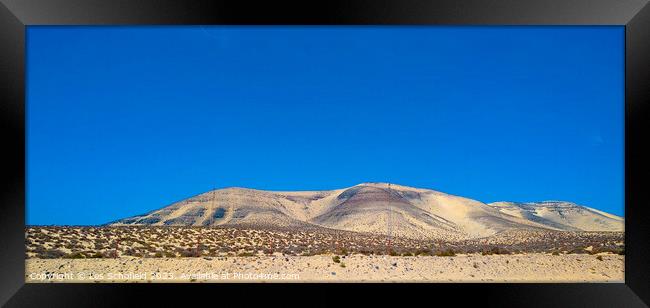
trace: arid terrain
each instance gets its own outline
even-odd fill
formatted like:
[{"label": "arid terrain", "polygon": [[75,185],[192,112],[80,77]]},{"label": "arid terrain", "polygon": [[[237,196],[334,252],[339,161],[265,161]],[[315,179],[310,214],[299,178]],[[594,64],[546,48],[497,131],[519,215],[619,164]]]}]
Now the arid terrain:
[{"label": "arid terrain", "polygon": [[26,228],[26,282],[104,282],[285,281],[347,281],[500,282],[507,281],[530,282],[585,282],[624,281],[624,243],[623,218],[569,202],[551,201],[525,203],[499,202],[488,204],[431,190],[381,183],[363,183],[347,189],[310,192],[273,192],[239,188],[214,190],[144,214],[122,219],[100,226],[31,226]]},{"label": "arid terrain", "polygon": [[28,259],[26,263],[27,272],[26,277],[27,282],[224,282],[624,282],[624,256],[611,254],[585,255],[576,254],[556,255],[533,253],[534,254],[490,255],[473,254],[450,256],[373,256],[355,255],[341,256],[321,255],[305,257],[301,256],[291,256],[172,258],[147,258],[123,257],[116,259]]},{"label": "arid terrain", "polygon": [[623,232],[586,232],[534,231],[506,231],[490,237],[457,241],[428,241],[415,239],[327,229],[307,229],[303,230],[281,229],[258,229],[238,227],[154,227],[134,226],[130,227],[28,227],[26,237],[26,258],[54,258],[112,258],[124,256],[150,258],[175,257],[195,257],[254,256],[274,255],[279,256],[306,256],[328,254],[395,255],[405,256],[414,255],[440,255],[448,252],[494,254],[529,253],[538,252],[542,253],[581,254],[608,252],[618,254],[624,254]]},{"label": "arid terrain", "polygon": [[591,282],[622,281],[624,276],[624,257],[623,232],[509,231],[485,238],[449,242],[440,240],[435,242],[327,229],[258,229],[235,227],[205,227],[125,226],[121,227],[31,227],[27,229],[26,282],[108,282],[112,281],[135,282],[252,281],[365,281],[372,282],[391,281],[468,282],[539,281]]}]

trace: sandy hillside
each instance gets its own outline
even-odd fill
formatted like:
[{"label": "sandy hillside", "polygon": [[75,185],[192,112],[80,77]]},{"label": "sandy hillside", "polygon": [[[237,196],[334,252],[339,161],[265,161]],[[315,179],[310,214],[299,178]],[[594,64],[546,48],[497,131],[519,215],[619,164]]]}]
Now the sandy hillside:
[{"label": "sandy hillside", "polygon": [[33,282],[624,282],[624,256],[610,254],[588,255],[555,255],[539,254],[487,255],[474,254],[449,257],[427,256],[405,257],[353,255],[342,257],[336,262],[333,255],[303,256],[287,256],[192,258],[164,258],[160,259],[124,257],[116,259],[26,259],[26,282]]},{"label": "sandy hillside", "polygon": [[568,202],[555,202],[523,203],[501,202],[489,204],[428,189],[423,189],[384,183],[363,183],[352,187],[326,191],[307,191],[287,192],[267,191],[243,188],[229,188],[210,191],[144,214],[113,221],[110,226],[136,225],[157,226],[245,226],[298,227],[312,226],[332,229],[424,239],[453,239],[457,240],[486,237],[508,230],[600,231],[623,231],[623,218]]}]

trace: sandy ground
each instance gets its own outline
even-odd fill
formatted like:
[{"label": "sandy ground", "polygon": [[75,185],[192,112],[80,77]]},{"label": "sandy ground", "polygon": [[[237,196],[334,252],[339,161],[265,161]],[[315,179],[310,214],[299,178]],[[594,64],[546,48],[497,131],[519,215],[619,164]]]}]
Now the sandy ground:
[{"label": "sandy ground", "polygon": [[340,258],[340,263],[333,262],[333,255],[302,256],[224,257],[202,258],[146,258],[124,257],[116,259],[26,259],[26,282],[241,282],[624,282],[624,256],[611,254],[594,255],[576,254],[559,255],[541,254],[491,255],[470,254],[451,257],[428,256],[406,257],[352,255]]}]

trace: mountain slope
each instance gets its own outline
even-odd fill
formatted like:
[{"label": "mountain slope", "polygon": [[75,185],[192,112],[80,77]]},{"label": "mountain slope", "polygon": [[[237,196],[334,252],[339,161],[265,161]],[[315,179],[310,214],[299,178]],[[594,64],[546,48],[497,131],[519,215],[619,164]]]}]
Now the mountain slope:
[{"label": "mountain slope", "polygon": [[324,227],[334,229],[428,239],[458,239],[484,237],[503,231],[515,229],[613,231],[622,231],[623,218],[566,202],[551,203],[512,203],[502,202],[487,204],[474,200],[430,190],[383,183],[364,183],[349,188],[326,191],[275,192],[241,188],[229,188],[210,191],[145,214],[122,219],[109,224],[114,226],[125,225],[215,226],[230,225],[276,227]]},{"label": "mountain slope", "polygon": [[540,223],[557,229],[571,231],[577,230],[588,231],[623,231],[624,227],[624,219],[620,217],[594,209],[568,202],[556,201],[546,201],[542,202],[530,202],[526,203],[506,202],[496,202],[489,205],[503,213],[519,217]]}]

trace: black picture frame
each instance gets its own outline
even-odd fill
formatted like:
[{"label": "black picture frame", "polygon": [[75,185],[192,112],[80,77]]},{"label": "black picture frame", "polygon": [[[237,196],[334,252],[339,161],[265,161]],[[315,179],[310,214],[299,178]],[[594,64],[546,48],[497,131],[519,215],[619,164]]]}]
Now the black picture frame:
[{"label": "black picture frame", "polygon": [[[0,206],[0,302],[10,307],[41,306],[51,307],[136,305],[161,302],[167,305],[174,303],[220,305],[225,301],[247,305],[326,305],[337,306],[357,302],[363,306],[389,304],[402,306],[442,304],[450,300],[453,305],[473,304],[498,307],[645,307],[650,301],[650,225],[648,205],[650,200],[644,179],[649,173],[650,152],[646,146],[648,138],[644,129],[649,120],[650,68],[650,7],[645,0],[480,0],[412,1],[387,0],[309,1],[294,3],[275,1],[254,1],[88,0],[0,0],[0,101],[2,120],[3,175],[8,180],[2,187],[2,202]],[[31,25],[160,25],[164,24],[309,25],[565,25],[623,25],[625,29],[625,233],[626,248],[624,284],[573,283],[569,284],[338,284],[24,284],[25,171],[25,28]]]}]

